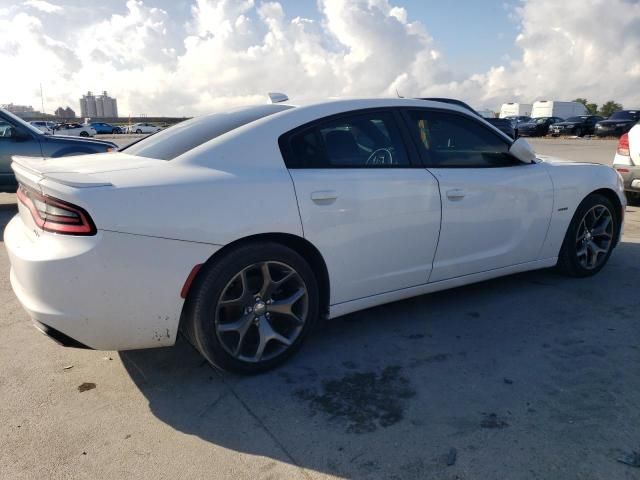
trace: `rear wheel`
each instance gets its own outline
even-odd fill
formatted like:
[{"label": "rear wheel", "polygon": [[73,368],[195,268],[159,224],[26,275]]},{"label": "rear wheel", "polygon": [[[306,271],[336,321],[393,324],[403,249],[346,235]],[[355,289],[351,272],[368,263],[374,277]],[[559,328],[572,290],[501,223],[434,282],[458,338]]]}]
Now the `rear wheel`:
[{"label": "rear wheel", "polygon": [[583,132],[581,128],[577,128],[576,131],[576,135],[577,137],[581,137],[583,136]]},{"label": "rear wheel", "polygon": [[614,207],[610,200],[601,194],[591,194],[578,207],[566,233],[559,257],[558,267],[565,273],[572,276],[583,277],[594,275],[602,269],[611,255],[619,229],[618,222]]},{"label": "rear wheel", "polygon": [[142,132],[142,130],[141,129],[137,129],[136,132],[136,134],[141,134]]},{"label": "rear wheel", "polygon": [[184,332],[191,342],[209,362],[224,369],[241,373],[259,373],[270,369],[282,363],[297,351],[317,320],[319,296],[316,279],[308,264],[297,252],[275,243],[245,245],[236,249],[206,267],[201,273],[187,302]]},{"label": "rear wheel", "polygon": [[84,137],[89,137],[89,133],[85,131],[81,131],[79,135],[79,136]]}]

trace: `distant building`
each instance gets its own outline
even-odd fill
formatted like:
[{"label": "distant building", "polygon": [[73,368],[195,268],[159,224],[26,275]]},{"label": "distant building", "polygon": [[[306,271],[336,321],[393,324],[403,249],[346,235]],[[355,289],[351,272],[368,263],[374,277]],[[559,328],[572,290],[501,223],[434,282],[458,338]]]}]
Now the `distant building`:
[{"label": "distant building", "polygon": [[115,98],[109,97],[105,90],[101,95],[95,96],[90,91],[80,99],[81,118],[114,118],[118,117],[117,105],[117,101]]},{"label": "distant building", "polygon": [[2,108],[12,113],[16,114],[25,113],[29,113],[34,112],[34,110],[32,106],[20,105],[15,105],[12,103],[8,103],[10,104],[5,104],[1,105]]},{"label": "distant building", "polygon": [[55,110],[55,116],[59,118],[66,119],[75,119],[76,117],[74,110],[67,106],[66,108],[59,107],[59,108]]}]

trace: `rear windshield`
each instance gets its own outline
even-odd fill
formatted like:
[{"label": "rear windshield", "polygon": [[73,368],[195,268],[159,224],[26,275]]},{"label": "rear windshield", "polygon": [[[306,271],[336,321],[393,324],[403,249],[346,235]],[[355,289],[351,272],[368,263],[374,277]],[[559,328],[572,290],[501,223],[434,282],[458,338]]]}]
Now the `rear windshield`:
[{"label": "rear windshield", "polygon": [[621,111],[613,114],[609,117],[609,119],[618,120],[634,120],[638,118],[638,112]]},{"label": "rear windshield", "polygon": [[293,107],[286,105],[269,104],[259,106],[247,107],[224,113],[219,113],[190,119],[170,127],[122,149],[122,150],[131,155],[164,160],[171,160],[196,147],[223,134],[259,119]]}]

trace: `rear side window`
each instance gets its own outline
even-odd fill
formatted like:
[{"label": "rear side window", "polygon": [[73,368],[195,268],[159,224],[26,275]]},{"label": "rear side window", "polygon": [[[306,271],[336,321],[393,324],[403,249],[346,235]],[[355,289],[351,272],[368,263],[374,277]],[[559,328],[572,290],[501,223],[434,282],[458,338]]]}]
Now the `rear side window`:
[{"label": "rear side window", "polygon": [[500,167],[520,164],[508,153],[509,143],[484,126],[479,122],[460,114],[438,111],[415,110],[409,112],[412,129],[417,138],[417,142],[430,166],[436,168],[475,168]]},{"label": "rear side window", "polygon": [[342,116],[313,125],[282,136],[279,141],[285,162],[288,168],[405,168],[410,167],[409,159],[399,130],[392,113],[387,111],[376,111]]},{"label": "rear side window", "polygon": [[285,105],[269,104],[265,105],[245,108],[226,113],[219,113],[195,118],[182,122],[143,139],[123,149],[128,154],[144,157],[165,160],[171,160],[196,147],[223,134],[259,119],[293,107]]}]

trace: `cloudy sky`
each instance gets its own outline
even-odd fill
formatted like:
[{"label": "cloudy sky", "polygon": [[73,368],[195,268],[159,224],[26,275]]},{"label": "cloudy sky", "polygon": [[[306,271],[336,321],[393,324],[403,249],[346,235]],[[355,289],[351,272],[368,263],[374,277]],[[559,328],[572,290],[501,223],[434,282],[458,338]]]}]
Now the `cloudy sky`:
[{"label": "cloudy sky", "polygon": [[40,105],[39,84],[43,86],[46,112],[67,104],[78,111],[78,99],[83,92],[107,90],[118,99],[120,115],[192,115],[240,104],[264,102],[268,91],[285,91],[291,98],[395,95],[396,90],[403,96],[453,96],[467,101],[477,108],[495,108],[505,101],[529,102],[538,99],[570,100],[579,96],[600,103],[613,98],[628,107],[640,107],[640,0],[457,0],[453,3],[436,0],[139,0],[96,2],[89,0],[0,0],[0,103]]}]

